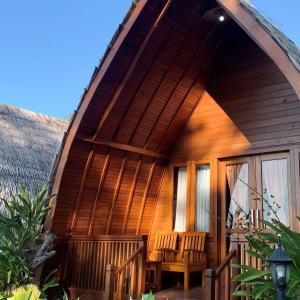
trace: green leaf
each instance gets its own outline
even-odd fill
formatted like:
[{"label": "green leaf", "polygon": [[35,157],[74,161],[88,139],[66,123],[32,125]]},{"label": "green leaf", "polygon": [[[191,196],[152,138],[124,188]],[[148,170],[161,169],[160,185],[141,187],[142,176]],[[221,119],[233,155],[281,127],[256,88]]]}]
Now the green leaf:
[{"label": "green leaf", "polygon": [[253,297],[255,297],[255,292],[250,291],[246,291],[240,290],[239,291],[235,291],[231,294],[234,296],[238,296],[236,297],[240,296]]},{"label": "green leaf", "polygon": [[235,276],[233,280],[236,281],[249,282],[252,280],[256,279],[261,278],[267,275],[270,275],[270,272],[268,271],[262,270],[252,269],[250,270],[249,270],[236,276]]}]

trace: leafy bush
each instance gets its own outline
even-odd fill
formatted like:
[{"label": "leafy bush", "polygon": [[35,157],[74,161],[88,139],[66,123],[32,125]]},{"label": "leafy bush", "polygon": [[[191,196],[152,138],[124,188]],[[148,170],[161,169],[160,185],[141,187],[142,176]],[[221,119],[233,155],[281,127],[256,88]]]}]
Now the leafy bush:
[{"label": "leafy bush", "polygon": [[[1,199],[4,208],[0,211],[0,299],[6,298],[10,295],[12,291],[19,287],[28,285],[35,282],[34,277],[34,273],[39,266],[55,254],[55,251],[51,251],[55,237],[53,234],[46,235],[42,235],[43,221],[47,213],[51,208],[48,203],[52,196],[49,196],[47,192],[47,185],[44,185],[40,191],[35,196],[31,196],[26,188],[21,187],[18,194],[8,199]],[[57,284],[53,281],[46,283],[46,288]]]},{"label": "leafy bush", "polygon": [[[249,255],[261,261],[261,265],[257,268],[246,265],[232,265],[241,270],[241,274],[237,275],[234,280],[241,283],[233,294],[236,296],[248,296],[252,299],[266,299],[271,300],[276,299],[276,290],[275,285],[272,280],[270,271],[267,260],[270,257],[274,250],[273,244],[280,243],[293,261],[291,269],[291,275],[290,282],[286,290],[286,299],[291,300],[300,299],[300,233],[294,232],[275,218],[271,222],[265,221],[263,222],[272,230],[268,232],[264,231],[258,231],[255,236],[248,233],[246,237],[251,247],[251,250],[246,250]],[[299,216],[298,219],[300,221]]]}]

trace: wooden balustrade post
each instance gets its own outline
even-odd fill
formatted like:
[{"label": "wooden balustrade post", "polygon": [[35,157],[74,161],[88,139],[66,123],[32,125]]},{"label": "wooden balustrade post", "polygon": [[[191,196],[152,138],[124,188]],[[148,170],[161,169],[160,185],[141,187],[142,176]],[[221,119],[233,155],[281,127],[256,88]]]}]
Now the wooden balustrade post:
[{"label": "wooden balustrade post", "polygon": [[125,290],[126,286],[125,277],[126,268],[120,272],[119,275],[118,281],[117,296],[117,300],[124,300],[125,298]]},{"label": "wooden balustrade post", "polygon": [[137,287],[137,280],[136,263],[137,259],[134,259],[130,266],[131,270],[130,287],[130,296],[132,299],[136,299]]},{"label": "wooden balustrade post", "polygon": [[146,249],[144,248],[142,252],[138,254],[138,298],[141,298],[143,293],[144,293],[145,287],[145,279],[146,265],[145,267],[146,261]]},{"label": "wooden balustrade post", "polygon": [[110,264],[106,266],[105,284],[104,299],[105,300],[113,300],[114,292],[114,286],[116,274],[116,267],[113,265]]},{"label": "wooden balustrade post", "polygon": [[[233,244],[232,242],[232,250],[236,250],[236,254],[235,255],[232,259],[232,264],[239,264],[240,262],[239,251],[238,246],[238,242],[234,242]],[[238,275],[239,275],[240,272],[239,269],[231,267],[231,278],[233,278]],[[238,285],[238,282],[234,281],[231,281],[231,288],[234,292]],[[233,299],[233,296],[231,296],[231,299]]]},{"label": "wooden balustrade post", "polygon": [[205,272],[206,281],[205,294],[205,299],[208,300],[215,300],[215,285],[216,275],[216,271],[215,271],[211,269],[207,269]]}]

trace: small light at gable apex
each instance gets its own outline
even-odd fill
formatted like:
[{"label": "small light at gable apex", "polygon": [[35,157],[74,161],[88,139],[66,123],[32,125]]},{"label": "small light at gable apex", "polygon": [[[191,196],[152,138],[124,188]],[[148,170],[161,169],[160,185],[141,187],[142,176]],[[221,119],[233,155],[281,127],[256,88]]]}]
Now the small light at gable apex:
[{"label": "small light at gable apex", "polygon": [[219,19],[220,22],[223,22],[225,20],[225,16],[224,15],[220,15],[218,19]]}]

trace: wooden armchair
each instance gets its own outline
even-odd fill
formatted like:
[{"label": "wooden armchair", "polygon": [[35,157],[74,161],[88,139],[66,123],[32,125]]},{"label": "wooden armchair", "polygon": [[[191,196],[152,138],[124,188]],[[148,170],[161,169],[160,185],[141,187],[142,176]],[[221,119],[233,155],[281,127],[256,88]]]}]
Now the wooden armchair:
[{"label": "wooden armchair", "polygon": [[[206,286],[205,285],[205,271],[207,267],[207,260],[205,250],[205,241],[206,233],[200,232],[187,232],[182,234],[182,237],[179,254],[175,249],[170,249],[163,248],[165,257],[169,257],[165,254],[168,252],[173,255],[177,252],[177,255],[174,260],[167,260],[163,258],[161,261],[160,266],[157,272],[165,271],[176,272],[184,272],[184,289],[189,289],[190,285],[190,272],[202,271],[202,287]],[[162,275],[159,273],[157,277],[159,281]],[[160,287],[160,283],[158,281],[158,287]]]},{"label": "wooden armchair", "polygon": [[207,267],[207,256],[205,252],[205,243],[206,233],[202,232],[187,232],[183,234],[180,249],[179,260],[184,262],[182,267],[184,274],[184,289],[189,289],[189,274],[192,272],[202,271],[202,287],[206,286],[205,285],[205,271]]},{"label": "wooden armchair", "polygon": [[174,262],[178,253],[177,249],[178,233],[176,232],[169,232],[165,233],[158,233],[155,240],[153,252],[150,255],[150,259],[147,263],[147,267],[150,271],[155,265],[155,283],[158,290],[162,289],[161,288],[161,269],[162,265],[166,262]]}]

